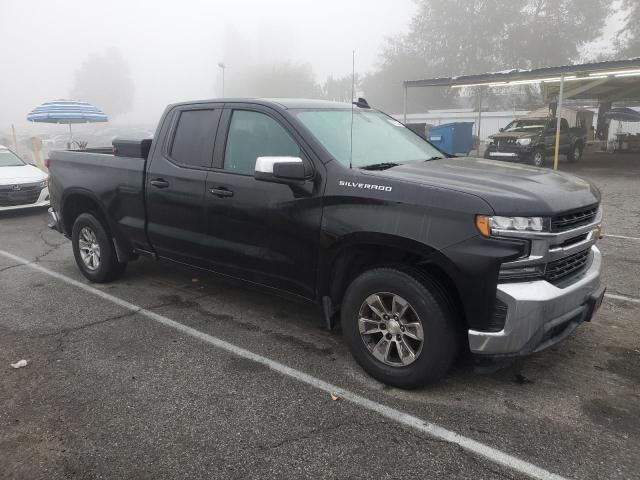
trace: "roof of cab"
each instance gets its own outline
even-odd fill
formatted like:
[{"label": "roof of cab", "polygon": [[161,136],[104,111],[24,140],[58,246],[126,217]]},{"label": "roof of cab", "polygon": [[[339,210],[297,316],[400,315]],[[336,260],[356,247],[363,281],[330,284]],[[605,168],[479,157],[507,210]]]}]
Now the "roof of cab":
[{"label": "roof of cab", "polygon": [[351,109],[350,103],[313,99],[279,98],[216,98],[218,99],[200,100],[175,103],[171,106],[188,105],[202,103],[249,103],[274,107],[285,109],[296,109],[300,108],[319,109]]}]

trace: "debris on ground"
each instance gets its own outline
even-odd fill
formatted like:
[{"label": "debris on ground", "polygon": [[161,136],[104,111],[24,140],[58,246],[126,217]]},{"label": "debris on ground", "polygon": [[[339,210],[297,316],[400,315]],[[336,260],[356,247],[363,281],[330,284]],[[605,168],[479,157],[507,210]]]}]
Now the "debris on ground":
[{"label": "debris on ground", "polygon": [[27,366],[28,362],[27,360],[22,359],[15,363],[11,363],[10,366],[15,369],[21,368]]},{"label": "debris on ground", "polygon": [[331,391],[330,396],[331,400],[333,401],[337,401],[339,398],[337,394],[332,392]]}]

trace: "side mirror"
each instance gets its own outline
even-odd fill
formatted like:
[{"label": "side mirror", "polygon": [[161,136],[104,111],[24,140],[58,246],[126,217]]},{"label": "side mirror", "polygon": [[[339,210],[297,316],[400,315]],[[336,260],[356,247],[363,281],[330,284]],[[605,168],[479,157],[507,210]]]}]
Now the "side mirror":
[{"label": "side mirror", "polygon": [[503,132],[504,130],[504,128],[499,128],[499,132]]},{"label": "side mirror", "polygon": [[274,182],[275,183],[297,183],[305,180],[306,178],[304,163],[302,159],[298,157],[270,156],[272,157],[258,157],[256,160],[254,176],[257,180]]}]

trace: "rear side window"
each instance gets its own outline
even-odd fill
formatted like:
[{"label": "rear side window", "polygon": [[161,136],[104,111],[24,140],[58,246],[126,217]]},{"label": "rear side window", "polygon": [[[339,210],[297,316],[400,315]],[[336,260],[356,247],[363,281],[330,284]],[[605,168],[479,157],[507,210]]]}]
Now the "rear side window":
[{"label": "rear side window", "polygon": [[257,157],[262,156],[286,156],[301,157],[300,148],[281,125],[267,115],[257,112],[237,110],[233,112],[229,129],[225,153],[224,168],[226,170],[247,174],[253,174]]},{"label": "rear side window", "polygon": [[181,112],[178,121],[170,151],[170,155],[172,159],[181,164],[198,167],[210,167],[212,162],[213,147],[219,115],[217,111],[212,109],[205,110],[186,110]]}]

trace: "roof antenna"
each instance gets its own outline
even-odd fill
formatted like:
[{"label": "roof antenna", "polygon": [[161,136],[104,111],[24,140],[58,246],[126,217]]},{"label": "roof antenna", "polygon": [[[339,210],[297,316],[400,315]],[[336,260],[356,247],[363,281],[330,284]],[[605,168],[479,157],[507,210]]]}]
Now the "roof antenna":
[{"label": "roof antenna", "polygon": [[352,169],[353,140],[353,135],[354,113],[354,102],[353,102],[355,95],[355,50],[352,50],[352,79],[351,112],[350,140],[350,149],[349,168]]}]

